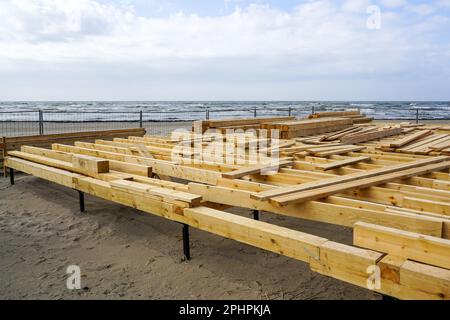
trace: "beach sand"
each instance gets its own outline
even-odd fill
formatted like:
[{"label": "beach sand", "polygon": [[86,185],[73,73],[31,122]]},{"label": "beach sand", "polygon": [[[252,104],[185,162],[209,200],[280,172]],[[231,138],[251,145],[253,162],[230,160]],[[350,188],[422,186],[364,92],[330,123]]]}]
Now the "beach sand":
[{"label": "beach sand", "polygon": [[[311,272],[306,263],[285,257],[191,228],[191,261],[185,262],[182,258],[181,225],[156,216],[86,195],[86,214],[78,212],[78,195],[76,191],[30,176],[17,174],[16,185],[10,187],[8,179],[0,179],[0,299],[380,299],[379,295],[355,286]],[[352,229],[264,213],[261,220],[350,244],[352,237]],[[81,290],[67,290],[66,285],[67,276],[66,271],[69,265],[78,265],[81,269]],[[250,210],[233,208],[231,212],[251,217]]]}]

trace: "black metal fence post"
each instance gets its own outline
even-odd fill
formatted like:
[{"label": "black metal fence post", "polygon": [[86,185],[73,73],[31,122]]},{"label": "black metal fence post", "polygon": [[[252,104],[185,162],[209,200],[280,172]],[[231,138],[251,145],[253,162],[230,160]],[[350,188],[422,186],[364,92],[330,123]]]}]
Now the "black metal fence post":
[{"label": "black metal fence post", "polygon": [[206,109],[206,115],[205,116],[206,120],[209,120],[210,118],[210,110],[208,109]]},{"label": "black metal fence post", "polygon": [[139,122],[140,128],[143,128],[143,112],[144,111],[140,110],[139,115]]},{"label": "black metal fence post", "polygon": [[416,124],[420,123],[419,122],[419,109],[416,109]]},{"label": "black metal fence post", "polygon": [[38,111],[39,115],[39,135],[43,135],[44,134],[44,130],[43,115],[43,111],[41,110]]},{"label": "black metal fence post", "polygon": [[257,118],[257,109],[258,108],[254,107],[254,118]]},{"label": "black metal fence post", "polygon": [[313,104],[312,109],[311,115],[312,113],[312,115],[315,114],[315,107]]}]

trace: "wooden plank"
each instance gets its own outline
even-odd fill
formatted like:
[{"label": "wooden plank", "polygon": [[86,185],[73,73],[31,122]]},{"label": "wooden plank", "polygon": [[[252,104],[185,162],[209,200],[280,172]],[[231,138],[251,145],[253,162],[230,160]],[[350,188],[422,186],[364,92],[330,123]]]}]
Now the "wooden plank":
[{"label": "wooden plank", "polygon": [[444,135],[438,134],[434,134],[430,136],[417,142],[404,147],[399,149],[400,152],[409,152],[409,151],[423,146],[438,140],[446,136]]},{"label": "wooden plank", "polygon": [[350,136],[345,136],[340,139],[341,142],[344,143],[352,144],[366,142],[372,140],[374,140],[384,138],[389,136],[401,134],[402,130],[401,128],[389,128],[391,129],[387,129],[378,131],[372,133],[368,133]]},{"label": "wooden plank", "polygon": [[450,136],[448,140],[448,141],[443,142],[432,146],[430,146],[430,150],[431,149],[435,151],[440,151],[445,149],[450,148]]},{"label": "wooden plank", "polygon": [[392,173],[384,174],[372,177],[360,179],[348,182],[340,183],[310,190],[298,192],[270,198],[270,201],[278,205],[283,206],[294,203],[299,203],[314,200],[321,199],[331,195],[337,194],[352,190],[362,189],[392,181],[399,179],[404,179],[431,172],[450,168],[450,161],[444,161],[444,162],[422,166],[415,168],[403,170]]},{"label": "wooden plank", "polygon": [[321,141],[330,141],[338,139],[341,137],[351,133],[357,132],[362,130],[362,127],[351,127],[344,129],[324,136],[319,139]]},{"label": "wooden plank", "polygon": [[421,139],[430,135],[433,133],[431,130],[421,130],[413,134],[389,143],[390,148],[399,148],[419,139]]},{"label": "wooden plank", "polygon": [[294,161],[281,161],[278,163],[269,164],[265,164],[254,166],[248,167],[244,167],[240,169],[234,171],[223,173],[222,172],[222,176],[223,178],[232,179],[238,179],[245,176],[255,174],[259,174],[262,172],[275,172],[279,170],[279,168],[292,165]]},{"label": "wooden plank", "polygon": [[333,155],[337,155],[346,154],[352,152],[357,152],[366,149],[366,147],[362,146],[350,146],[348,147],[342,148],[333,150],[317,152],[313,152],[312,151],[313,155],[321,157],[327,157]]},{"label": "wooden plank", "polygon": [[370,157],[364,156],[360,157],[354,157],[347,159],[333,162],[324,164],[319,164],[314,167],[317,169],[323,171],[325,171],[339,168],[344,166],[351,165],[364,161],[370,161]]},{"label": "wooden plank", "polygon": [[354,227],[354,236],[353,241],[354,245],[386,253],[395,256],[413,260],[444,268],[450,269],[450,240],[438,238],[387,227],[361,222],[357,222]]},{"label": "wooden plank", "polygon": [[153,196],[160,199],[165,202],[174,204],[183,207],[191,207],[200,205],[202,198],[201,196],[196,195],[181,191],[174,190],[170,190],[155,186],[152,186],[138,182],[126,180],[116,180],[109,182],[112,188],[134,192],[148,196]]},{"label": "wooden plank", "polygon": [[384,167],[367,171],[359,172],[352,174],[325,179],[319,181],[315,181],[298,185],[289,186],[261,192],[252,196],[253,199],[266,200],[273,197],[280,196],[301,191],[305,191],[334,184],[353,181],[359,179],[371,177],[383,174],[385,174],[416,167],[440,162],[449,160],[450,158],[446,156],[439,156],[441,157],[428,158],[416,161],[409,162],[387,167]]}]

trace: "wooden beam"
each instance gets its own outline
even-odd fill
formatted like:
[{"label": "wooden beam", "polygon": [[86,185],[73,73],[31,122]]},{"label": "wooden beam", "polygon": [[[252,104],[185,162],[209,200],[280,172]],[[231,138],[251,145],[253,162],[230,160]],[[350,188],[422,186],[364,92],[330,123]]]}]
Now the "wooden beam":
[{"label": "wooden beam", "polygon": [[401,230],[362,222],[357,222],[354,227],[354,245],[386,253],[392,255],[425,263],[445,268],[450,269],[450,240],[433,237]]},{"label": "wooden beam", "polygon": [[412,289],[404,299],[437,299],[450,300],[450,270],[440,268],[419,263],[412,261],[407,261],[400,267],[400,281],[402,285]]},{"label": "wooden beam", "polygon": [[383,254],[369,250],[349,246],[331,241],[328,241],[320,246],[320,257],[315,259],[314,258],[310,259],[311,270],[338,279],[363,287],[367,287],[367,282],[369,275],[367,271],[370,266],[375,266],[379,260],[383,257]]},{"label": "wooden beam", "polygon": [[97,174],[100,173],[109,173],[109,161],[104,159],[90,156],[82,155],[74,155],[72,158],[72,163],[73,167],[80,170],[84,172]]},{"label": "wooden beam", "polygon": [[[363,201],[353,200],[334,196],[329,200],[340,199],[355,202],[354,206],[350,206],[345,203],[329,203],[318,201],[313,201],[280,207],[266,201],[259,201],[251,198],[252,194],[266,187],[263,185],[241,180],[234,180],[224,179],[219,182],[222,186],[211,186],[195,183],[188,183],[188,189],[190,193],[201,195],[205,201],[258,210],[309,220],[317,221],[349,227],[353,227],[354,223],[361,221],[399,228],[420,233],[441,237],[443,228],[443,220],[430,217],[413,214],[384,212],[387,206],[379,205],[374,209],[373,204]],[[247,188],[252,191],[236,189],[237,188]]]}]

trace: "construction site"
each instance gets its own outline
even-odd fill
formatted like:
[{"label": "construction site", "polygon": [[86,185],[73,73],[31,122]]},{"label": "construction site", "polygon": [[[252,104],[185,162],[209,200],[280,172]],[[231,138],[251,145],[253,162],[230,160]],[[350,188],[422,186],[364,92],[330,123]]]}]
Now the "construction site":
[{"label": "construction site", "polygon": [[[9,277],[4,295],[21,292],[18,297],[82,298],[97,297],[159,298],[304,299],[391,299],[450,300],[450,126],[445,124],[375,122],[358,111],[315,112],[304,118],[285,117],[225,119],[195,121],[191,130],[178,130],[167,136],[146,134],[143,128],[3,138],[1,143],[4,177],[0,190],[1,206],[0,219],[12,221],[17,213],[25,219],[16,225],[2,224],[2,233],[28,238],[21,228],[39,221],[51,244],[49,249],[35,239],[35,262],[43,271],[35,275],[7,276],[28,262],[26,257],[13,256],[14,240],[6,251],[12,258],[1,265],[4,280]],[[52,273],[63,271],[57,264],[80,264],[86,285],[79,293],[63,293]],[[28,296],[26,281],[34,276],[52,281],[35,289]],[[92,253],[58,261],[58,254],[67,248]],[[120,285],[112,289],[107,275],[109,269],[121,274]],[[121,234],[118,242],[102,243],[111,228]],[[133,285],[141,280],[154,289],[149,293],[140,292]],[[64,214],[72,223],[65,229],[58,230],[58,221]],[[101,270],[83,266],[89,262],[102,261]],[[89,277],[89,271],[97,276],[101,272],[101,286]],[[135,243],[140,245],[131,256],[125,251]],[[145,250],[156,250],[149,261]],[[62,240],[68,233],[71,240],[68,244]],[[92,240],[88,245],[82,242],[86,236]],[[103,289],[95,290],[95,282]],[[8,237],[1,240],[8,246]],[[131,231],[123,225],[132,225]]]}]

